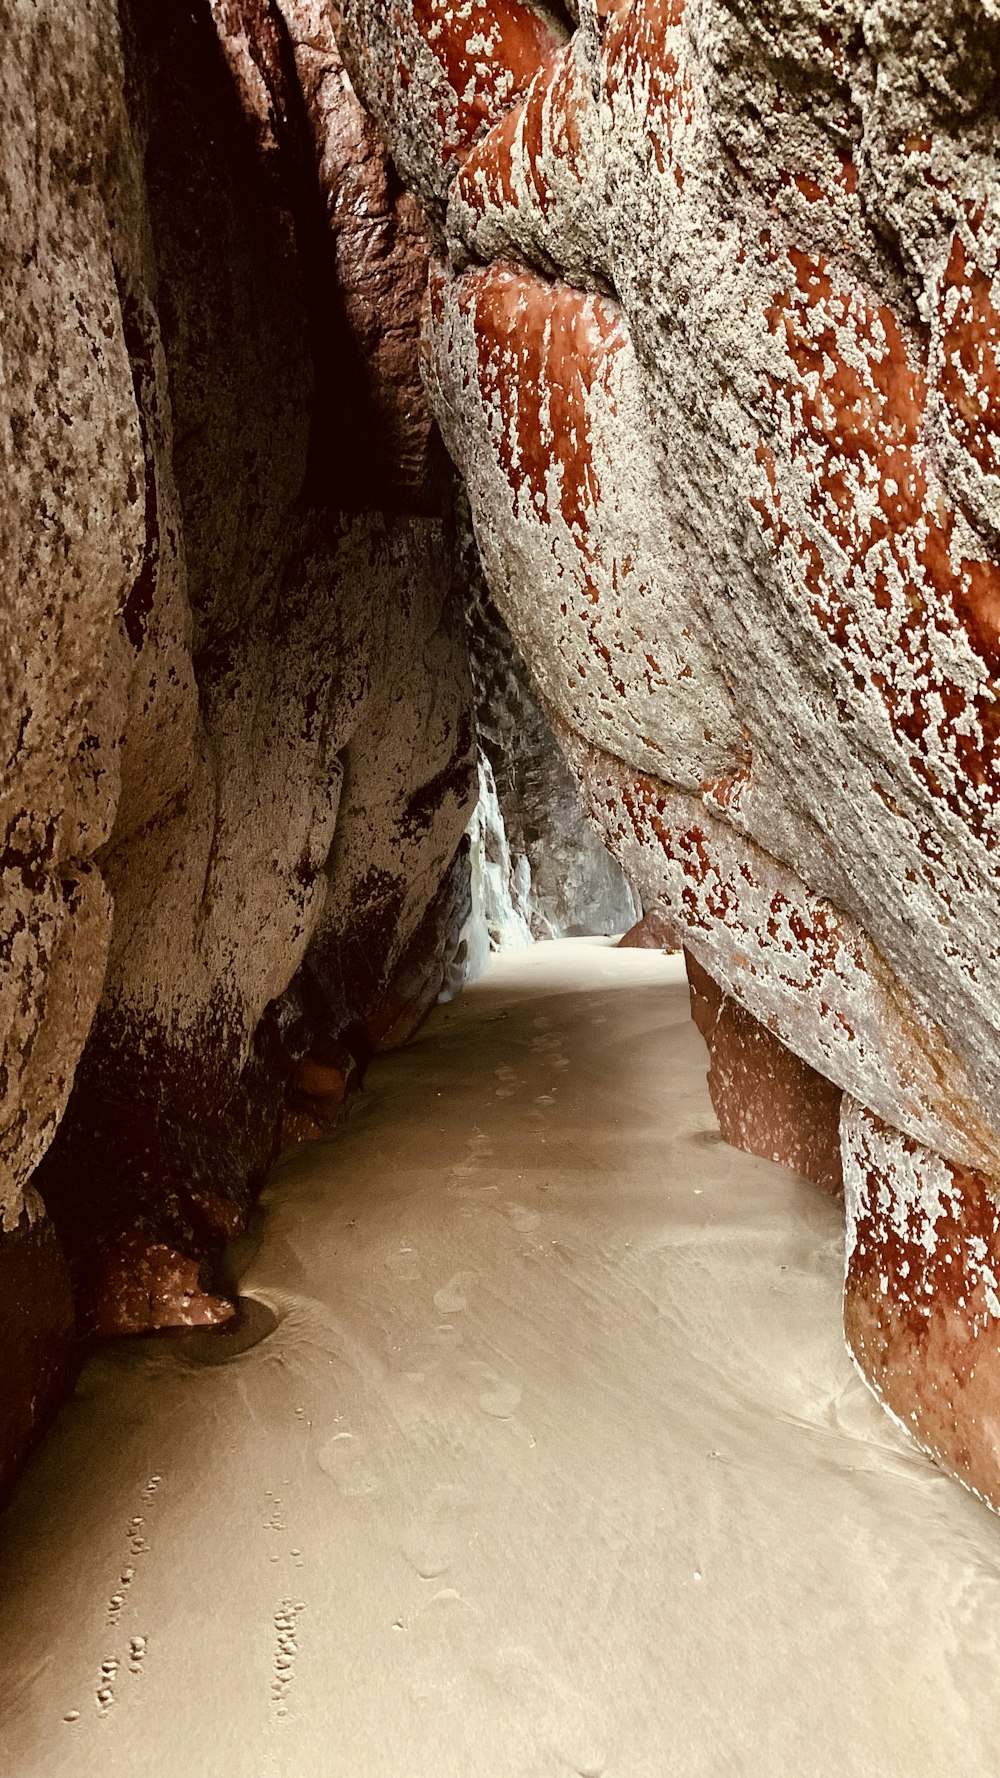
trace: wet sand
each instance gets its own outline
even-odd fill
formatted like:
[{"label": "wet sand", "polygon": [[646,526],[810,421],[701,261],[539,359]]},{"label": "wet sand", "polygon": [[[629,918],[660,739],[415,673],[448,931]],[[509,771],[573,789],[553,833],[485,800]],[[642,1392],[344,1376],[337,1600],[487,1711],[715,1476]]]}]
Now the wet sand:
[{"label": "wet sand", "polygon": [[995,1778],[1000,1766],[1000,1523],[911,1449],[857,1380],[840,1340],[841,1210],[812,1186],[719,1144],[678,959],[575,940],[507,954],[400,1053],[377,1062],[350,1119],[330,1142],[293,1151],[276,1170],[255,1232],[235,1255],[246,1311],[236,1331],[122,1345],[97,1354],[0,1525],[0,1773],[5,1778],[569,1778]]}]

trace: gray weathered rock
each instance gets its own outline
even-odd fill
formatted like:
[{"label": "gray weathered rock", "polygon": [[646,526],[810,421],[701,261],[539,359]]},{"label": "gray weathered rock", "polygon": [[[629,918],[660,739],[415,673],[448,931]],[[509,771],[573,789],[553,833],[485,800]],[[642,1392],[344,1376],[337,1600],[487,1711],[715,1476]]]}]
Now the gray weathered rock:
[{"label": "gray weathered rock", "polygon": [[576,783],[532,689],[529,674],[485,584],[472,537],[468,538],[464,554],[470,654],[480,748],[486,757],[503,836],[499,844],[508,848],[506,866],[512,918],[521,918],[535,939],[623,932],[637,918],[638,906],[620,867],[583,816]]},{"label": "gray weathered rock", "polygon": [[[3,449],[7,480],[0,539],[6,581],[3,818],[0,895],[4,987],[0,1205],[6,1228],[18,1226],[29,1178],[40,1182],[72,1260],[84,1326],[109,1331],[227,1314],[202,1265],[239,1225],[276,1138],[284,1079],[296,1054],[329,1029],[354,1024],[371,1044],[390,1041],[434,999],[463,910],[461,839],[474,800],[471,698],[447,471],[416,376],[416,323],[427,258],[413,201],[401,190],[345,78],[325,11],[236,0],[187,10],[15,3],[2,8],[5,196]],[[366,961],[332,985],[324,960],[339,948]]]},{"label": "gray weathered rock", "polygon": [[[366,96],[404,173],[442,229],[426,320],[427,385],[447,443],[466,480],[487,580],[580,780],[586,805],[647,906],[680,928],[696,962],[768,1035],[747,1040],[774,1081],[784,1078],[774,1039],[833,1085],[847,1094],[842,1137],[849,1206],[871,1244],[848,1284],[849,1335],[873,1385],[939,1457],[1000,1507],[1000,1463],[978,1434],[983,1382],[1000,1368],[1000,1324],[981,1272],[954,1259],[963,1225],[992,1278],[1000,1253],[992,1211],[1000,1189],[998,867],[1000,360],[1000,10],[957,0],[931,10],[912,1],[586,0],[570,45],[539,44],[537,9],[511,0],[472,71],[469,11],[349,0],[344,23]],[[895,1264],[910,1205],[923,1189],[928,1264]],[[753,1099],[745,1072],[717,1067],[716,1088]],[[790,1132],[813,1091],[801,1070],[785,1122]],[[755,1108],[753,1142],[768,1144]]]}]

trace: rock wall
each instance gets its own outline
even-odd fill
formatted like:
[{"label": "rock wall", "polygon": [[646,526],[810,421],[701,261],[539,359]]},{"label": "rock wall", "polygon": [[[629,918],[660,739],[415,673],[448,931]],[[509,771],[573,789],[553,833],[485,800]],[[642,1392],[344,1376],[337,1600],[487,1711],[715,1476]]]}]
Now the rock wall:
[{"label": "rock wall", "polygon": [[415,202],[402,189],[344,75],[327,6],[243,0],[157,9],[133,0],[0,0],[4,326],[0,437],[7,493],[0,510],[5,599],[0,937],[0,1273],[6,1321],[0,1485],[64,1384],[72,1353],[71,1273],[81,1329],[103,1333],[218,1319],[232,1312],[212,1281],[211,1260],[243,1223],[255,1184],[275,1150],[283,1100],[339,1033],[358,1058],[406,1035],[436,997],[468,900],[465,828],[475,800],[472,702],[450,469],[421,391],[415,346],[428,257]]},{"label": "rock wall", "polygon": [[[436,235],[424,339],[426,381],[447,445],[465,477],[487,580],[578,778],[587,809],[647,908],[662,914],[724,999],[727,1050],[742,1019],[740,1069],[713,1061],[713,1085],[725,1126],[780,1153],[818,1091],[827,1133],[838,1105],[848,1224],[847,1336],[874,1391],[937,1459],[1000,1508],[1000,1454],[988,1405],[1000,1383],[1000,1257],[994,1208],[1000,1171],[997,754],[1000,635],[1000,215],[997,196],[1000,12],[991,4],[791,0],[583,0],[566,11],[525,0],[451,6],[444,0],[346,0],[345,53],[353,78]],[[747,1067],[764,1081],[750,1130],[733,1095],[747,1099]]]},{"label": "rock wall", "polygon": [[576,783],[533,690],[528,672],[484,580],[474,540],[468,534],[465,552],[466,611],[478,741],[487,766],[484,826],[489,831],[498,816],[503,832],[496,842],[507,849],[500,902],[509,902],[513,918],[523,920],[530,937],[540,940],[624,932],[638,917],[636,901],[620,867],[582,814]]}]

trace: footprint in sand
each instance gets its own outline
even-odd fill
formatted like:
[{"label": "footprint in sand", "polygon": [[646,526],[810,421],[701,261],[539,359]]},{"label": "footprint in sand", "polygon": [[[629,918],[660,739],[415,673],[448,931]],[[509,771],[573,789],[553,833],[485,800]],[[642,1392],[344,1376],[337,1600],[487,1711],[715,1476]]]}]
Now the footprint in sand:
[{"label": "footprint in sand", "polygon": [[388,1270],[400,1281],[418,1281],[422,1274],[419,1252],[414,1248],[404,1247],[386,1257],[385,1264]]},{"label": "footprint in sand", "polygon": [[464,1374],[469,1381],[484,1386],[478,1398],[478,1404],[481,1410],[492,1418],[507,1419],[512,1417],[520,1404],[522,1392],[520,1386],[512,1381],[502,1379],[493,1368],[481,1361],[470,1361],[464,1368]]},{"label": "footprint in sand", "polygon": [[435,1487],[427,1500],[425,1512],[410,1525],[401,1542],[402,1552],[422,1579],[432,1579],[444,1574],[450,1567],[454,1559],[463,1515],[467,1514],[473,1504],[471,1496],[462,1486],[442,1484]]},{"label": "footprint in sand", "polygon": [[514,1201],[509,1201],[504,1206],[507,1216],[515,1230],[520,1233],[526,1233],[531,1232],[537,1228],[541,1219],[540,1214]]},{"label": "footprint in sand", "polygon": [[325,1443],[318,1453],[317,1460],[321,1469],[335,1482],[341,1495],[348,1499],[361,1499],[371,1497],[379,1492],[381,1482],[368,1461],[365,1441],[353,1433],[340,1431]]},{"label": "footprint in sand", "polygon": [[524,1646],[499,1650],[487,1667],[488,1676],[526,1723],[530,1724],[540,1749],[553,1757],[570,1773],[580,1778],[601,1778],[607,1762],[606,1730],[599,1708],[558,1675],[546,1669],[534,1652]]},{"label": "footprint in sand", "polygon": [[483,1392],[479,1398],[479,1405],[483,1412],[495,1419],[507,1419],[513,1416],[521,1401],[521,1388],[512,1382],[505,1382],[497,1378],[495,1387]]},{"label": "footprint in sand", "polygon": [[468,1307],[466,1292],[478,1275],[472,1271],[459,1271],[449,1281],[434,1293],[434,1303],[439,1312],[446,1314],[456,1314],[465,1311]]},{"label": "footprint in sand", "polygon": [[406,1559],[422,1579],[434,1579],[446,1573],[452,1562],[452,1549],[450,1540],[441,1528],[416,1525],[406,1533],[401,1541],[401,1550]]}]

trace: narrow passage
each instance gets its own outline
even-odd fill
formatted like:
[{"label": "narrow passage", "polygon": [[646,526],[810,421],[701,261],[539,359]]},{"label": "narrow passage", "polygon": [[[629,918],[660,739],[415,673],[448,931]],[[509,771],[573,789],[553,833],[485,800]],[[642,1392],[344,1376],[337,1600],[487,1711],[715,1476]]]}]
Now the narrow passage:
[{"label": "narrow passage", "polygon": [[507,954],[400,1052],[375,1063],[354,1111],[332,1141],[295,1150],[277,1167],[254,1232],[237,1256],[246,1308],[237,1331],[123,1344],[95,1355],[2,1522],[0,1770],[6,1778],[720,1778],[996,1778],[1000,1555],[996,1521],[906,1444],[855,1377],[839,1336],[842,1210],[812,1186],[719,1143],[679,960],[582,939]]}]

